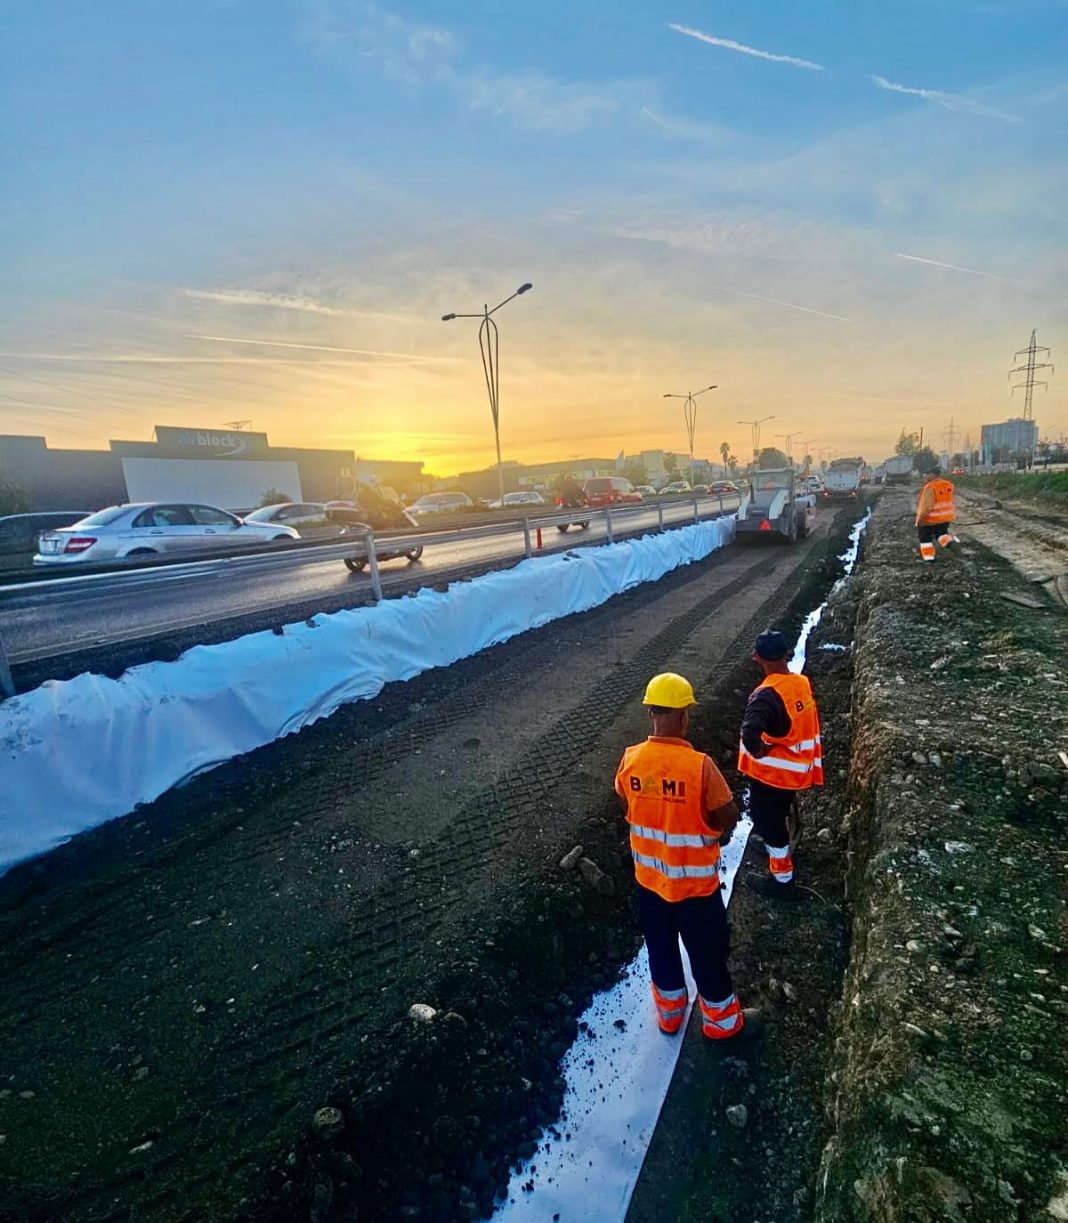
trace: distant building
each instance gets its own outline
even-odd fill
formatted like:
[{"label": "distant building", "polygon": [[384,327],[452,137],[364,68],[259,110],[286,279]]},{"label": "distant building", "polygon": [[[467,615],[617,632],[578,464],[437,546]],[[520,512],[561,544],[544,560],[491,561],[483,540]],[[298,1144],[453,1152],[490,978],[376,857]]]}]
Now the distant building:
[{"label": "distant building", "polygon": [[1039,428],[1036,422],[1015,418],[999,423],[982,425],[980,443],[981,463],[985,465],[1007,461],[1015,454],[1025,454],[1029,456],[1033,453],[1038,441]]},{"label": "distant building", "polygon": [[94,510],[107,505],[146,500],[200,501],[234,510],[246,510],[259,504],[264,494],[273,489],[297,500],[324,501],[348,495],[356,478],[369,474],[398,489],[421,489],[422,463],[358,459],[352,450],[271,446],[265,433],[161,425],[155,428],[153,442],[112,440],[107,450],[51,449],[43,436],[0,435],[0,474],[27,493],[33,510]]},{"label": "distant building", "polygon": [[[502,464],[505,493],[520,491],[548,492],[562,476],[570,476],[579,483],[595,476],[615,474],[615,460],[610,458],[576,458],[570,460],[530,465],[509,461]],[[498,495],[498,472],[495,464],[480,470],[460,473],[455,479],[447,482],[474,498],[495,499]]]}]

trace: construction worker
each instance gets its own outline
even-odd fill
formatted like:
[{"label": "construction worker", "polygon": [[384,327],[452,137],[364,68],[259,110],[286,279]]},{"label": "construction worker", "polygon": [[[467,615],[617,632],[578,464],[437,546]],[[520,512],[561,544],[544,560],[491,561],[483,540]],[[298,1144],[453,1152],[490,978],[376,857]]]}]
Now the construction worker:
[{"label": "construction worker", "polygon": [[809,679],[788,669],[786,640],[781,632],[769,630],[757,637],[752,657],[763,672],[764,678],[749,698],[743,719],[738,765],[739,771],[749,779],[749,810],[757,833],[763,838],[768,855],[769,875],[747,874],[745,884],[760,894],[784,899],[795,892],[790,823],[796,828],[796,817],[793,813],[797,792],[823,783],[822,752],[819,716]]},{"label": "construction worker", "polygon": [[637,915],[648,949],[653,998],[660,1030],[673,1035],[682,1029],[689,999],[678,940],[685,945],[698,991],[703,1035],[715,1043],[748,1037],[760,1029],[760,1012],[740,1007],[727,966],[730,935],[720,889],[720,843],[729,839],[739,815],[728,785],[711,759],[691,746],[686,737],[694,694],[691,684],[682,676],[666,672],[650,680],[642,703],[648,707],[652,733],[644,742],[626,749],[615,778],[615,789],[626,806],[637,888]]},{"label": "construction worker", "polygon": [[955,514],[954,485],[942,476],[941,469],[936,466],[924,473],[924,484],[919,494],[916,518],[920,556],[924,562],[934,562],[936,553],[935,541],[944,549],[959,542],[950,529]]}]

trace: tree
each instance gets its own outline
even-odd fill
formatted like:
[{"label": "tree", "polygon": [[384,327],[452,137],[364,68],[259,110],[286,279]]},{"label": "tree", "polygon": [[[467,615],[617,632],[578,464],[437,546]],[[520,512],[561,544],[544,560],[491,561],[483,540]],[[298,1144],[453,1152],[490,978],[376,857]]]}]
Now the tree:
[{"label": "tree", "polygon": [[951,467],[955,469],[965,467],[965,456],[961,451],[952,455],[950,461]]},{"label": "tree", "polygon": [[807,471],[811,469],[813,462],[813,457],[809,454],[805,454],[803,460],[803,470]]},{"label": "tree", "polygon": [[632,459],[625,464],[622,475],[636,486],[648,485],[649,481],[648,469],[644,461],[637,459]]},{"label": "tree", "polygon": [[720,444],[719,450],[725,473],[729,470],[733,471],[735,464],[731,451],[730,444],[725,441]]},{"label": "tree", "polygon": [[664,456],[664,465],[668,483],[677,481],[682,478],[679,470],[677,456],[673,453],[667,452]]},{"label": "tree", "polygon": [[30,500],[25,491],[18,485],[4,477],[0,475],[0,515],[30,512]]},{"label": "tree", "polygon": [[262,496],[258,508],[274,505],[290,503],[292,499],[289,495],[272,487],[265,491]]},{"label": "tree", "polygon": [[922,474],[923,472],[940,465],[939,457],[935,453],[930,447],[925,446],[914,451],[912,456],[914,464],[914,470]]},{"label": "tree", "polygon": [[920,449],[919,442],[919,436],[916,432],[908,433],[903,428],[895,447],[895,454],[905,456],[911,456],[915,457]]}]

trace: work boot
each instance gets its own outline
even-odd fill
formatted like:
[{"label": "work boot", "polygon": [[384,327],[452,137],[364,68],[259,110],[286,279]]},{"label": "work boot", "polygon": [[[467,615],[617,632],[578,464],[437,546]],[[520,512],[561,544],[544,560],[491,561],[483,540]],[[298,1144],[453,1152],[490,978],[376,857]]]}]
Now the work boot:
[{"label": "work boot", "polygon": [[765,897],[780,900],[791,900],[796,898],[797,892],[796,886],[793,880],[785,883],[779,883],[769,875],[748,872],[744,878],[744,884],[751,890]]},{"label": "work boot", "polygon": [[743,1025],[734,1035],[718,1039],[704,1038],[706,1043],[720,1048],[736,1047],[739,1043],[751,1041],[760,1035],[764,1027],[763,1014],[758,1008],[742,1008]]}]

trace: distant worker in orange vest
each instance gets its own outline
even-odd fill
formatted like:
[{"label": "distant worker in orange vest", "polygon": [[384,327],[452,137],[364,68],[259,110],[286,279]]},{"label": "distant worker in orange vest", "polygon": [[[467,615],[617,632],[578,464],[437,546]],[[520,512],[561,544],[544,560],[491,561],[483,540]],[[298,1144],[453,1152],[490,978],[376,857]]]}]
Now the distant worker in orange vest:
[{"label": "distant worker in orange vest", "polygon": [[919,494],[916,518],[920,556],[924,562],[934,562],[936,553],[935,540],[943,549],[960,542],[950,529],[955,514],[954,489],[952,482],[944,478],[939,467],[935,467],[925,472],[925,482]]},{"label": "distant worker in orange vest", "polygon": [[759,894],[784,899],[795,893],[790,823],[797,792],[824,783],[819,715],[808,677],[790,672],[787,660],[788,648],[783,633],[770,629],[757,637],[752,658],[764,672],[764,679],[749,697],[742,724],[738,770],[749,779],[749,810],[756,832],[763,838],[768,855],[769,875],[747,874],[745,884]]},{"label": "distant worker in orange vest", "polygon": [[698,992],[703,1036],[718,1043],[754,1035],[762,1025],[759,1010],[740,1007],[728,970],[729,930],[720,888],[720,843],[729,839],[739,815],[729,787],[709,756],[696,750],[686,738],[690,709],[696,702],[691,684],[682,676],[666,672],[651,679],[642,702],[649,708],[652,735],[641,743],[625,750],[614,784],[626,807],[637,884],[637,917],[647,945],[654,1002],[661,1031],[674,1035],[682,1028],[689,999],[679,945],[680,937],[687,951]]}]

